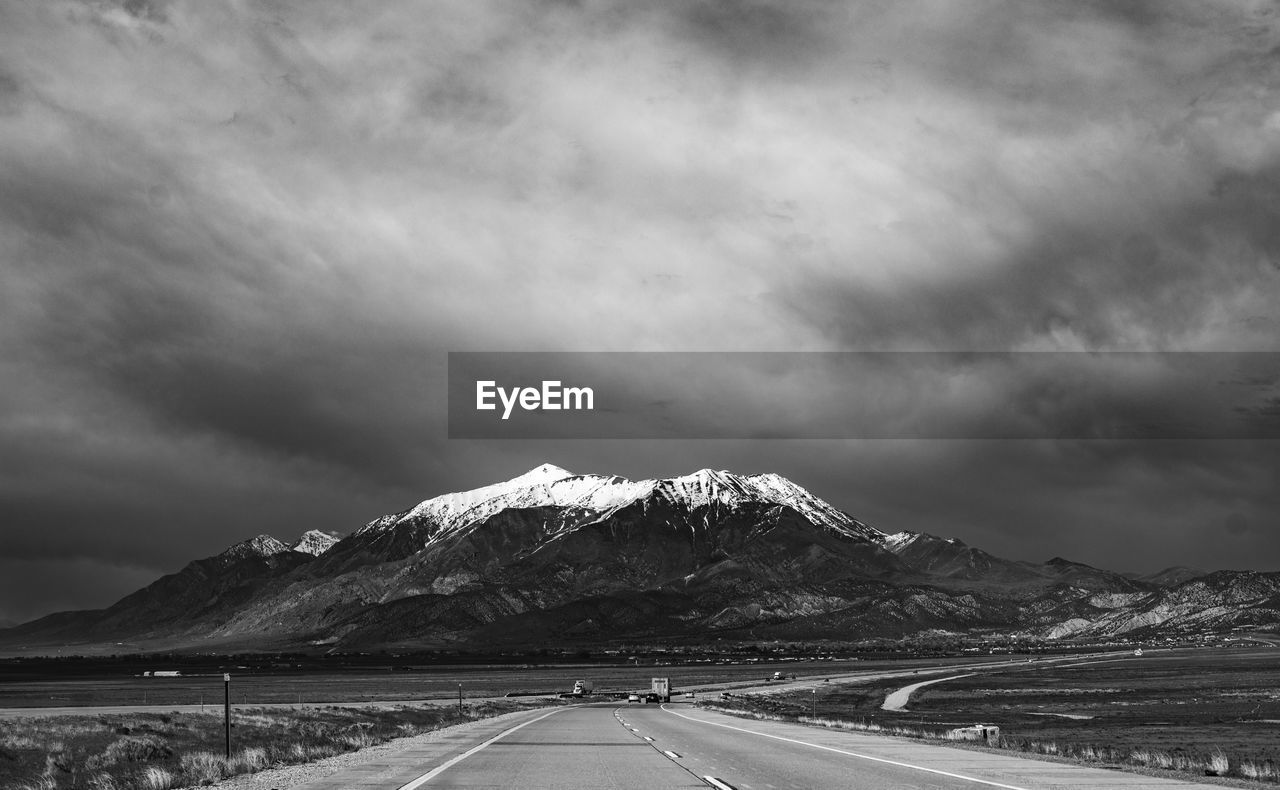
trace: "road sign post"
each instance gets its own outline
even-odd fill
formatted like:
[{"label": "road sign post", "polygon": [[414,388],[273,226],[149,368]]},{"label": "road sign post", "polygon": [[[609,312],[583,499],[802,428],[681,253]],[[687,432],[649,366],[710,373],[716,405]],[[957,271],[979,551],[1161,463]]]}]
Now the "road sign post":
[{"label": "road sign post", "polygon": [[225,672],[223,676],[224,684],[224,714],[225,736],[225,756],[229,759],[231,755],[231,725],[230,712],[231,708],[230,697],[230,674]]}]

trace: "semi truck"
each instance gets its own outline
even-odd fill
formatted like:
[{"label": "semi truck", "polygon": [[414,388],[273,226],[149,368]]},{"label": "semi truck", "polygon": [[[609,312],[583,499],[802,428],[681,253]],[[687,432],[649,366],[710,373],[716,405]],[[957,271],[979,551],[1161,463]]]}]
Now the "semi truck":
[{"label": "semi truck", "polygon": [[587,680],[576,680],[572,692],[572,696],[581,696],[593,694],[593,681]]},{"label": "semi truck", "polygon": [[670,679],[665,678],[652,678],[651,683],[651,688],[646,701],[659,702],[670,702]]}]

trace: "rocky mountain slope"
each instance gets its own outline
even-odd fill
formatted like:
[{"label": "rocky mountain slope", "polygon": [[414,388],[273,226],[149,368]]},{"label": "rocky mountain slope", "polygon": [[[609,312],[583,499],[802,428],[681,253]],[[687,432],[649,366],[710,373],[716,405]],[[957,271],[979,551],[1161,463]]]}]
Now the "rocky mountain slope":
[{"label": "rocky mountain slope", "polygon": [[131,642],[180,647],[271,649],[324,646],[345,648],[515,645],[671,638],[832,638],[897,637],[923,632],[1016,633],[1061,637],[1197,631],[1280,623],[1280,575],[1252,573],[1196,574],[1185,569],[1138,579],[1057,558],[1041,564],[1005,560],[952,539],[905,531],[890,535],[866,525],[782,477],[703,470],[677,478],[633,481],[614,476],[580,475],[546,464],[508,481],[427,500],[407,510],[375,519],[341,540],[312,530],[291,546],[263,535],[172,573],[103,610],[57,614],[0,632],[0,646],[65,645]]}]

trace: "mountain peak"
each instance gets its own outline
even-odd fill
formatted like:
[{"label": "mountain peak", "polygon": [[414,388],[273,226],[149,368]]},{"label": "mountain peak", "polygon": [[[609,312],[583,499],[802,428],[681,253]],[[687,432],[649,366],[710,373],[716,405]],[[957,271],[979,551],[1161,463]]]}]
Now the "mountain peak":
[{"label": "mountain peak", "polygon": [[552,482],[577,475],[565,469],[550,463],[544,463],[507,482],[519,482],[527,484],[535,484],[541,482]]},{"label": "mountain peak", "polygon": [[599,521],[622,508],[652,496],[671,500],[683,507],[704,507],[713,504],[733,506],[747,502],[770,503],[791,507],[813,523],[851,537],[880,541],[884,534],[857,521],[786,478],[773,473],[745,475],[705,468],[680,477],[634,481],[616,476],[573,473],[553,464],[545,463],[514,479],[462,492],[445,494],[426,500],[408,511],[367,523],[355,535],[379,534],[404,523],[427,529],[423,534],[428,544],[483,522],[503,510],[542,507],[563,508],[578,515],[558,525],[557,532],[571,531],[570,521],[579,526],[590,521]]},{"label": "mountain peak", "polygon": [[288,551],[290,547],[270,535],[262,534],[240,542],[227,549],[218,556],[234,559],[242,559],[253,556],[260,557],[266,557]]},{"label": "mountain peak", "polygon": [[318,556],[326,551],[338,542],[338,538],[318,530],[310,530],[302,535],[291,550]]}]

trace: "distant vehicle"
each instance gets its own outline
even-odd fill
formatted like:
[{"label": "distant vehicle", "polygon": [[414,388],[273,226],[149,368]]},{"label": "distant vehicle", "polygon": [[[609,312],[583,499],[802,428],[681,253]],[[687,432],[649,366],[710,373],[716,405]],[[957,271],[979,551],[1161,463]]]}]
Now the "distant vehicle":
[{"label": "distant vehicle", "polygon": [[651,689],[648,697],[653,698],[658,698],[651,701],[670,702],[671,691],[669,678],[652,678],[651,683]]},{"label": "distant vehicle", "polygon": [[1141,648],[1139,648],[1134,650],[1133,654],[1135,657],[1139,657],[1143,655],[1143,652]]},{"label": "distant vehicle", "polygon": [[632,693],[628,697],[628,702],[640,702],[640,695]]},{"label": "distant vehicle", "polygon": [[592,694],[594,688],[593,681],[587,680],[576,680],[571,694],[575,696],[582,696]]},{"label": "distant vehicle", "polygon": [[1000,743],[1000,730],[998,726],[992,725],[976,724],[969,727],[965,727],[949,730],[947,734],[949,739],[960,740],[984,741],[991,746]]},{"label": "distant vehicle", "polygon": [[771,680],[786,680],[786,676],[782,671],[777,671],[773,673]]}]

